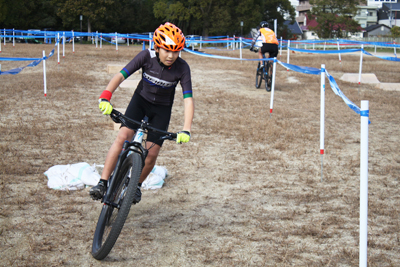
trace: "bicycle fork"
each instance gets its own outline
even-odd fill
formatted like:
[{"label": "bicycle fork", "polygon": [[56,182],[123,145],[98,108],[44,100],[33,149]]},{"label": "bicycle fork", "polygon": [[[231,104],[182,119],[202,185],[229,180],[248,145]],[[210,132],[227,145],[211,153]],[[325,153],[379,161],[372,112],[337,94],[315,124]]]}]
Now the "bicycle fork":
[{"label": "bicycle fork", "polygon": [[[132,153],[139,153],[142,158],[142,169],[144,166],[145,159],[147,155],[147,151],[141,145],[143,140],[144,134],[144,130],[140,128],[135,133],[132,143],[125,141],[123,145],[122,152],[118,156],[117,164],[111,177],[109,180],[109,184],[105,195],[101,202],[106,205],[110,205],[119,209],[119,205],[113,202],[109,199],[113,190],[115,182],[115,177],[119,172],[124,160],[121,160],[128,157]],[[129,182],[130,177],[128,177]]]}]

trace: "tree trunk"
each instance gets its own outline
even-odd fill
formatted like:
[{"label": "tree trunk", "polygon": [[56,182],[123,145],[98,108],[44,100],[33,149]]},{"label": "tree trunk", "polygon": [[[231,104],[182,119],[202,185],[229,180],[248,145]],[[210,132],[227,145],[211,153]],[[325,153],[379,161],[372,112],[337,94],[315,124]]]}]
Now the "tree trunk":
[{"label": "tree trunk", "polygon": [[[91,33],[91,26],[89,18],[87,22],[88,26],[88,33]],[[91,39],[91,36],[88,36],[88,41],[92,40]]]},{"label": "tree trunk", "polygon": [[202,32],[202,36],[205,38],[208,38],[208,28],[204,27]]}]

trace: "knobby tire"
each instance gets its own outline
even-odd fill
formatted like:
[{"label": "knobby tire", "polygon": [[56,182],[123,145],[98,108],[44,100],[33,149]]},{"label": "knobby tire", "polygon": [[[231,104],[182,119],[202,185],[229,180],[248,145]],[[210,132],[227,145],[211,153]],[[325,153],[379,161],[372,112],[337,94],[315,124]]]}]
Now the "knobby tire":
[{"label": "knobby tire", "polygon": [[103,205],[96,228],[94,235],[92,247],[92,255],[95,259],[100,260],[104,259],[109,254],[120,234],[130,210],[137,188],[142,169],[142,157],[137,153],[133,153],[124,160],[119,172],[115,177],[114,189],[110,201],[120,205],[119,209],[106,204]]},{"label": "knobby tire", "polygon": [[258,63],[258,65],[256,75],[256,81],[255,86],[256,88],[260,88],[262,80],[263,71],[264,70],[260,68],[260,65],[262,64]]}]

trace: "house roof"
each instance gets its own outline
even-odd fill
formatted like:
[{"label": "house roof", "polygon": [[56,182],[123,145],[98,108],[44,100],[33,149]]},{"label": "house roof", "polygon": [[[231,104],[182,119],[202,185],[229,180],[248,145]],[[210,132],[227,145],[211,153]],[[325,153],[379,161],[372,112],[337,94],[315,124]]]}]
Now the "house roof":
[{"label": "house roof", "polygon": [[[378,20],[380,20],[389,19],[390,9],[390,4],[383,4],[382,8],[378,10]],[[392,4],[392,9],[391,7],[392,14],[392,18],[395,19],[400,19],[400,3],[395,3],[397,4]]]},{"label": "house roof", "polygon": [[371,25],[365,28],[365,31],[368,32],[372,31],[379,28],[383,26],[390,30],[390,27],[386,26],[388,25],[382,24],[377,24],[375,25]]},{"label": "house roof", "polygon": [[301,29],[304,31],[308,31],[310,26],[313,27],[317,26],[318,24],[316,20],[314,19],[310,20],[307,14],[306,16],[307,20],[306,21],[306,25],[301,26]]},{"label": "house roof", "polygon": [[290,20],[286,20],[285,22],[284,20],[284,25],[286,25],[292,34],[301,35],[303,32],[299,25],[297,21],[293,22],[295,23],[292,23],[292,25]]},{"label": "house roof", "polygon": [[[319,26],[318,25],[318,21],[317,23],[316,19],[309,20],[307,15],[306,14],[307,20],[307,24],[305,26],[301,26],[301,29],[304,31],[308,31],[310,26],[313,27]],[[337,29],[337,26],[344,26],[341,24],[335,24],[333,28],[333,29]],[[360,31],[364,30],[360,27],[358,27],[359,31]]]},{"label": "house roof", "polygon": [[386,10],[390,10],[391,8],[392,12],[395,11],[400,11],[400,3],[382,3],[382,9]]}]

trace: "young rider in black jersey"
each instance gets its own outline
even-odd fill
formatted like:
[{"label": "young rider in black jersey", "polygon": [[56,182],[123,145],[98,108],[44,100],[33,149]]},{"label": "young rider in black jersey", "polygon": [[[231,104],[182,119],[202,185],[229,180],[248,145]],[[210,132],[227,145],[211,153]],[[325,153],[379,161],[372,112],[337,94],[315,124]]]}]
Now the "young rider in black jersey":
[{"label": "young rider in black jersey", "polygon": [[[189,142],[191,135],[190,133],[194,114],[194,104],[192,90],[191,77],[189,65],[179,56],[180,51],[184,48],[185,42],[185,38],[181,30],[173,24],[167,22],[156,29],[153,36],[154,45],[154,50],[148,49],[140,52],[117,74],[113,77],[106,88],[101,95],[99,107],[104,115],[109,115],[113,109],[110,100],[113,93],[122,82],[137,70],[142,69],[142,77],[129,104],[125,114],[133,120],[140,121],[146,116],[153,127],[167,131],[170,119],[175,91],[178,82],[181,83],[184,101],[184,123],[182,131],[178,132],[177,143],[185,143]],[[116,139],[107,154],[100,182],[90,190],[91,197],[96,200],[101,199],[106,191],[107,185],[107,181],[115,167],[124,142],[132,139],[135,132],[127,127],[122,126],[119,131]],[[155,163],[163,142],[157,134],[150,133],[147,138],[149,145],[155,144],[153,148],[149,150],[141,175],[135,197],[134,204],[138,203],[141,199],[141,193],[140,188],[141,184],[146,178],[154,167]]]}]

